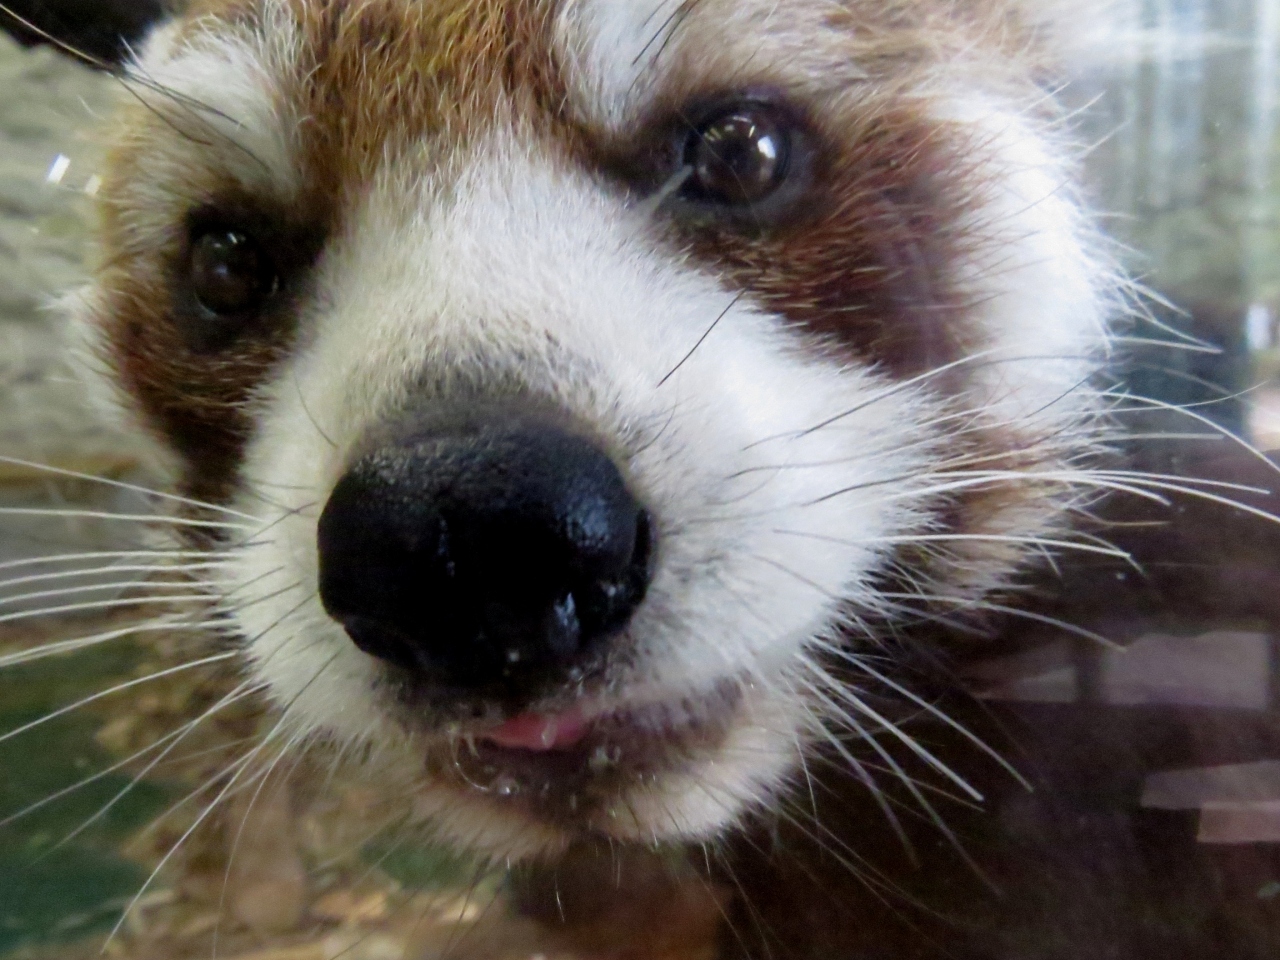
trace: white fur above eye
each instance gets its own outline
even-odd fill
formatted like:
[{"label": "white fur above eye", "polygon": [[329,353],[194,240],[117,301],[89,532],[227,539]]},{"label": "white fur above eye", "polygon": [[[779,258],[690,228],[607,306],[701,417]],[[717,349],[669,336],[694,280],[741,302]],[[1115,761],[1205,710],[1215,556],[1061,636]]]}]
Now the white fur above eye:
[{"label": "white fur above eye", "polygon": [[137,184],[166,183],[192,169],[215,170],[237,182],[244,190],[283,201],[294,197],[300,185],[294,147],[295,126],[302,120],[285,100],[281,83],[293,74],[300,55],[298,30],[282,3],[272,0],[263,4],[265,23],[260,30],[233,29],[217,21],[182,25],[173,22],[155,30],[128,71],[130,90],[172,126],[171,150],[151,156],[155,169],[138,171]]}]

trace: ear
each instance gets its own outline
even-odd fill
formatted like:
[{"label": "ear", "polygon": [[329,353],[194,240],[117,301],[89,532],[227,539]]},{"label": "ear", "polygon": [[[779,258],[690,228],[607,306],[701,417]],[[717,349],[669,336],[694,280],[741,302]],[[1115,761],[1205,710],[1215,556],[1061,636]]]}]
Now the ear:
[{"label": "ear", "polygon": [[0,0],[0,27],[24,45],[48,44],[68,55],[106,69],[114,67],[129,56],[129,52],[154,23],[162,19],[174,5],[166,0]]}]

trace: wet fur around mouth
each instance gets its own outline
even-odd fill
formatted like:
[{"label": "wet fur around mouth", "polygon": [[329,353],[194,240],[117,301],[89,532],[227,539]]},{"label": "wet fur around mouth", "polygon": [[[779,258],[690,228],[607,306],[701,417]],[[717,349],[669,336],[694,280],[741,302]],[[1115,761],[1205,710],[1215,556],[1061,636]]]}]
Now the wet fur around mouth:
[{"label": "wet fur around mouth", "polygon": [[627,790],[674,771],[691,769],[722,746],[745,691],[737,683],[725,681],[712,690],[675,701],[606,709],[593,715],[582,738],[568,747],[533,750],[501,746],[486,738],[484,730],[445,733],[446,744],[431,747],[426,766],[433,773],[449,780],[465,793],[476,793],[575,831],[587,824],[626,814],[619,807]]}]

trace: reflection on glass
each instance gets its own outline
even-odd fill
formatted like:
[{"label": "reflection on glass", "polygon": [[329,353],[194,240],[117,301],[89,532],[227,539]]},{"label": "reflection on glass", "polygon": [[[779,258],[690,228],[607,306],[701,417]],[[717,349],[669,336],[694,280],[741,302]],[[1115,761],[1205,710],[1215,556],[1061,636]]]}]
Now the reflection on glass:
[{"label": "reflection on glass", "polygon": [[[979,706],[965,708],[1037,786],[1033,793],[996,769],[978,811],[954,813],[968,843],[997,861],[1006,899],[988,915],[971,906],[981,885],[966,866],[931,885],[932,847],[903,887],[994,931],[981,960],[1156,960],[1268,960],[1280,956],[1280,525],[1272,520],[1280,477],[1265,455],[1280,448],[1280,0],[1113,0],[1107,21],[1081,24],[1068,91],[1093,199],[1106,212],[1118,259],[1149,291],[1141,318],[1116,335],[1114,447],[1130,466],[1170,477],[1166,498],[1118,496],[1099,509],[1094,533],[1133,558],[1065,556],[1035,592],[1044,619],[1020,622],[958,672]],[[233,807],[228,823],[257,810],[238,865],[228,863],[228,829],[173,863],[113,942],[113,954],[134,960],[207,956],[217,935],[224,955],[248,960],[381,960],[453,956],[706,957],[734,891],[687,880],[690,867],[640,862],[623,897],[592,899],[611,884],[597,860],[562,875],[483,880],[424,841],[393,840],[376,830],[378,801],[364,784],[336,780]],[[25,509],[58,504],[131,514],[148,508],[128,491],[52,480],[23,459],[117,479],[147,481],[147,451],[94,419],[69,379],[43,298],[75,281],[84,231],[84,195],[96,192],[94,145],[78,132],[110,100],[110,82],[41,51],[20,52],[0,38],[0,278],[0,456],[0,505]],[[41,737],[0,741],[0,822],[92,771],[107,771],[84,797],[0,828],[0,956],[96,957],[102,936],[174,837],[141,829],[217,767],[217,738],[198,742],[194,767],[150,770],[111,815],[76,829],[128,785],[137,768],[110,769],[207,702],[195,683],[179,677],[157,693],[50,725]],[[0,732],[165,660],[146,638],[131,646],[95,649],[64,671],[61,661],[0,669]],[[0,529],[0,565],[78,551],[143,549],[130,531],[93,515],[56,523],[7,515]],[[0,624],[0,665],[41,639]],[[477,908],[483,898],[520,902],[544,927]],[[578,903],[599,910],[572,932],[547,935]],[[256,720],[232,713],[220,735],[247,738]],[[1176,493],[1177,478],[1188,479],[1200,495]],[[452,934],[479,929],[462,950]],[[83,596],[110,601],[114,587]],[[92,576],[62,583],[93,589]],[[53,559],[41,571],[71,571]]]}]

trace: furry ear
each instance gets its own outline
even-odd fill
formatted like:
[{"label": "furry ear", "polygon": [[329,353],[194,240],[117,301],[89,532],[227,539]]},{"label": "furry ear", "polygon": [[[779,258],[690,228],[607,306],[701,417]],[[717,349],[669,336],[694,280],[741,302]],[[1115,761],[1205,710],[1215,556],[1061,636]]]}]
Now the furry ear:
[{"label": "furry ear", "polygon": [[69,55],[105,68],[115,66],[128,57],[132,45],[141,39],[152,25],[164,17],[175,5],[165,0],[0,0],[0,27],[24,45],[48,44]]}]

